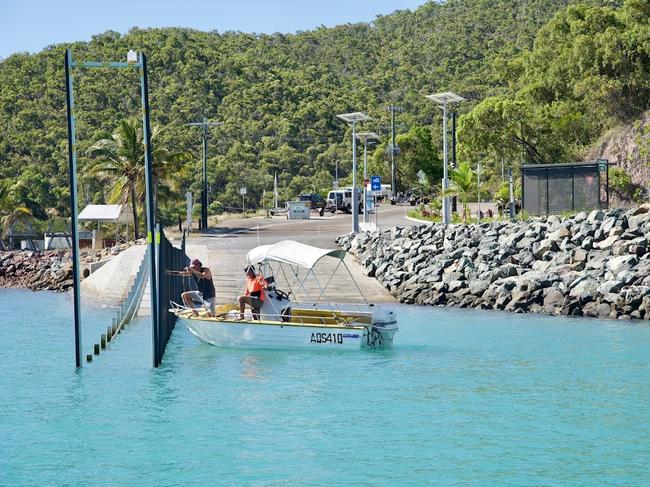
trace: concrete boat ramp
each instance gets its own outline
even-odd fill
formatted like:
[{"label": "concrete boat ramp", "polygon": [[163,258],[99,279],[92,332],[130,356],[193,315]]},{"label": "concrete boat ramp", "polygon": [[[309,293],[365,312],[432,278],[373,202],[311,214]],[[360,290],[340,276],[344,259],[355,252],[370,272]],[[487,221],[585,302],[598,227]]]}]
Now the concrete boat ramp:
[{"label": "concrete boat ramp", "polygon": [[[339,236],[346,233],[349,216],[338,215],[324,217],[307,221],[290,221],[280,217],[228,221],[200,236],[191,236],[186,243],[186,253],[192,258],[199,258],[203,264],[211,269],[217,293],[217,302],[233,300],[241,293],[247,252],[260,245],[273,244],[282,240],[294,240],[313,246],[329,249],[337,248],[334,240]],[[381,303],[386,302],[395,302],[394,297],[374,279],[366,276],[362,267],[354,261],[352,256],[348,255],[344,261],[354,277],[352,280],[345,268],[337,259],[325,257],[315,266],[314,271],[322,287],[332,277],[321,299],[325,301],[362,303],[363,298],[359,291],[358,286],[369,302]],[[320,286],[311,276],[305,280],[305,290],[299,289],[298,280],[305,276],[306,270],[300,270],[297,277],[285,268],[285,273],[277,276],[278,287],[282,289],[282,283],[288,281],[299,300],[317,299],[320,293]]]},{"label": "concrete boat ramp", "polygon": [[[330,249],[336,249],[335,238],[350,231],[350,215],[327,215],[320,217],[314,213],[311,220],[288,220],[284,217],[236,219],[223,222],[201,234],[192,234],[186,241],[186,253],[192,259],[197,258],[207,267],[211,269],[216,289],[218,303],[232,302],[241,294],[247,253],[259,245],[273,244],[282,240],[294,240],[313,246]],[[320,301],[343,303],[362,303],[363,299],[356,286],[361,290],[369,303],[395,303],[395,298],[373,278],[366,276],[364,270],[349,254],[344,261],[354,277],[353,281],[342,265],[334,272],[338,264],[337,259],[325,258],[316,265],[315,272],[322,286],[333,275]],[[318,297],[321,290],[313,279],[307,278],[304,291],[299,289],[296,277],[288,273],[278,276],[278,288],[283,289],[282,282],[286,278],[291,284],[297,299],[310,301]],[[383,209],[378,215],[380,226],[407,226],[413,223],[404,218],[407,209],[399,206]],[[150,293],[147,285],[138,312],[138,316],[150,315]],[[190,290],[189,278],[185,278],[185,287]],[[168,235],[178,246],[180,241]],[[304,270],[299,273],[298,278],[304,277]]]}]

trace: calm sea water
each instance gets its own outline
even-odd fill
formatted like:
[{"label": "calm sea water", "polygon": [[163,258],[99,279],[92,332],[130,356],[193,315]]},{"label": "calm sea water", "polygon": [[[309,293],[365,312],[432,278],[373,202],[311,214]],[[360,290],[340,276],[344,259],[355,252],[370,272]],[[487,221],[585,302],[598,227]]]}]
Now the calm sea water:
[{"label": "calm sea water", "polygon": [[[145,319],[134,323],[91,365],[75,371],[70,300],[65,295],[0,290],[0,485],[398,485],[650,485],[650,325],[397,306],[401,328],[393,351],[367,352],[226,351],[200,343],[183,328],[177,326],[160,369],[151,368],[149,324]],[[86,310],[85,350],[106,325],[107,310]]]}]

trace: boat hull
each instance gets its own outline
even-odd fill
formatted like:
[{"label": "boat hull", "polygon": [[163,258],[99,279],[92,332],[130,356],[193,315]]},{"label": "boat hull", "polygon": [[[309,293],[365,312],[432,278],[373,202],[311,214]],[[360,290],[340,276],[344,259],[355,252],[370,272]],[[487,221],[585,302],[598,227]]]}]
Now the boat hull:
[{"label": "boat hull", "polygon": [[204,342],[221,347],[246,348],[262,348],[266,349],[283,348],[299,349],[356,350],[366,347],[368,342],[368,327],[326,327],[257,322],[256,323],[246,322],[207,320],[193,318],[179,317],[178,321],[188,328],[191,333]]}]

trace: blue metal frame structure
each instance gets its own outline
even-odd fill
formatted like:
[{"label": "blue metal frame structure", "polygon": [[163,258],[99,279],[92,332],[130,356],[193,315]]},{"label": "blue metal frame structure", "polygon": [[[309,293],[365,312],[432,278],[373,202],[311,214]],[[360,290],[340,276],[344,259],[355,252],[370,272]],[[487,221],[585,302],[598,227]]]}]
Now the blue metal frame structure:
[{"label": "blue metal frame structure", "polygon": [[157,272],[154,237],[155,231],[155,223],[153,191],[153,178],[151,148],[151,137],[148,92],[147,60],[143,53],[138,53],[137,62],[74,62],[71,50],[67,49],[65,55],[66,106],[67,112],[69,173],[72,239],[73,277],[73,291],[75,338],[76,366],[82,367],[80,293],[79,270],[79,245],[77,225],[78,213],[77,202],[76,127],[76,118],[74,114],[74,101],[72,68],[134,68],[140,70],[140,77],[143,117],[143,128],[145,151],[145,170],[148,256],[150,260],[151,317],[152,329],[153,360],[155,368],[159,365],[158,356],[159,343],[156,338],[159,325],[158,315]]}]

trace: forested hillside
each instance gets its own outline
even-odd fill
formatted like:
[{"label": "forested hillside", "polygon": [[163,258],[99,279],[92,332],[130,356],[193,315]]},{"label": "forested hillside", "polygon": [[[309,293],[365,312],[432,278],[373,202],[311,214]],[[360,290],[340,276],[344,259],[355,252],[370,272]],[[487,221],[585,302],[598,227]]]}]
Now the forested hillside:
[{"label": "forested hillside", "polygon": [[[310,189],[324,190],[330,187],[337,160],[344,177],[351,169],[349,129],[334,116],[347,111],[365,111],[375,119],[362,127],[383,135],[382,151],[389,131],[388,103],[399,104],[398,127],[405,150],[400,161],[400,185],[407,187],[419,168],[435,177],[439,169],[441,112],[423,96],[438,91],[455,91],[469,100],[463,105],[459,139],[461,157],[471,162],[484,159],[492,172],[501,158],[516,167],[522,160],[558,162],[578,158],[601,133],[622,120],[631,119],[648,107],[648,70],[650,51],[647,3],[642,0],[585,2],[578,6],[567,0],[451,0],[440,3],[430,2],[414,11],[399,11],[367,23],[351,24],[292,34],[257,35],[238,32],[203,32],[179,28],[132,30],[124,36],[112,31],[97,35],[89,42],[51,46],[36,55],[16,54],[0,62],[0,177],[15,184],[15,198],[41,219],[49,212],[67,214],[67,166],[63,54],[71,46],[75,60],[123,60],[129,49],[145,51],[149,59],[152,123],[161,129],[156,138],[172,152],[192,151],[193,156],[187,167],[168,178],[173,189],[160,204],[161,216],[172,219],[183,208],[184,188],[190,187],[198,197],[200,166],[200,131],[185,124],[207,117],[225,124],[211,130],[209,176],[213,205],[238,205],[238,188],[247,185],[249,203],[258,203],[263,190],[272,188],[273,173],[277,170],[285,197]],[[138,80],[134,71],[75,70],[75,84],[82,199],[102,203],[109,197],[111,185],[88,169],[95,163],[88,150],[97,140],[109,137],[124,119],[140,116]],[[376,170],[387,176],[390,170],[383,151],[373,158]]]}]

